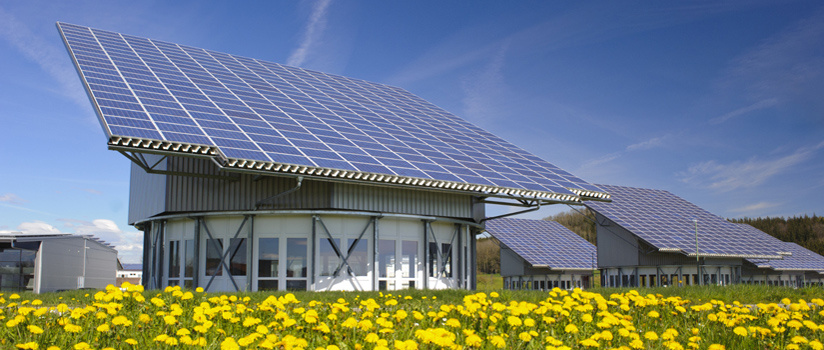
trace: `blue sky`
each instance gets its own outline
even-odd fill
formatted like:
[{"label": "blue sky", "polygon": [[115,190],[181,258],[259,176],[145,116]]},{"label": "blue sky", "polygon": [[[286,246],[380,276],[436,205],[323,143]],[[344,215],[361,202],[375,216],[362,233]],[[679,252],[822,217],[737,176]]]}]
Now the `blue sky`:
[{"label": "blue sky", "polygon": [[[647,2],[361,1],[317,1],[313,2],[123,1],[5,1],[0,4],[0,133],[0,231],[92,233],[117,245],[125,262],[139,262],[141,235],[127,224],[129,160],[106,148],[106,139],[57,32],[56,20],[314,69],[402,87],[591,182],[665,189],[723,217],[824,215],[824,4],[816,1]],[[570,208],[555,206],[524,216],[538,218]],[[488,215],[502,214],[510,208],[489,208]]]}]

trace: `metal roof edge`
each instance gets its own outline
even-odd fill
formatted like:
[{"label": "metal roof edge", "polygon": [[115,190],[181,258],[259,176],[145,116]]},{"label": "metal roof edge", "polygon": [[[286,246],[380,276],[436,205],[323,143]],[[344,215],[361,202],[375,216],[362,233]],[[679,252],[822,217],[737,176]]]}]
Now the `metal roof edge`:
[{"label": "metal roof edge", "polygon": [[[472,184],[452,181],[427,179],[396,175],[381,174],[358,171],[327,168],[250,160],[225,157],[216,146],[130,137],[118,136],[112,136],[109,141],[109,150],[142,152],[160,154],[169,154],[212,158],[222,167],[228,170],[245,171],[267,174],[273,173],[294,176],[301,176],[331,180],[351,181],[366,184],[379,184],[420,188],[442,191],[456,192],[508,198],[514,196],[540,199],[562,203],[579,204],[584,200],[571,189],[571,194],[561,194],[550,192],[520,189],[500,186]],[[584,191],[588,194],[602,200],[609,194],[589,191]]]}]

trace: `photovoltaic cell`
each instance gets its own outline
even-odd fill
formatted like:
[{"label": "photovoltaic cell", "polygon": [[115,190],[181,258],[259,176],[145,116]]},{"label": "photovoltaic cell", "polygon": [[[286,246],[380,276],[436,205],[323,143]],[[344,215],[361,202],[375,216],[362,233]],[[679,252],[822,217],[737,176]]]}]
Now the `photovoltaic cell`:
[{"label": "photovoltaic cell", "polygon": [[485,224],[486,231],[505,245],[533,266],[546,266],[552,269],[560,270],[569,269],[596,269],[596,247],[559,223],[553,221],[505,218],[488,220]]},{"label": "photovoltaic cell", "polygon": [[693,220],[697,220],[698,250],[699,256],[758,258],[770,257],[779,259],[781,248],[777,240],[765,238],[713,214],[667,191],[650,189],[605,185],[597,185],[611,194],[613,202],[607,203],[587,202],[587,207],[625,229],[659,250],[679,252],[694,256],[696,252],[696,224]]},{"label": "photovoltaic cell", "polygon": [[781,241],[774,237],[748,224],[736,224],[758,236],[762,237],[766,240],[775,240],[780,246],[784,255],[782,259],[746,259],[750,262],[759,267],[766,267],[775,270],[799,270],[817,272],[819,273],[824,272],[824,257],[801,246],[795,243]]},{"label": "photovoltaic cell", "polygon": [[463,184],[490,186],[472,190],[576,200],[581,196],[608,199],[604,191],[400,88],[181,45],[58,22],[58,28],[94,103],[111,143],[122,138],[137,138],[217,147],[230,166],[234,164],[291,165],[393,176],[422,183],[451,182],[453,187]]}]

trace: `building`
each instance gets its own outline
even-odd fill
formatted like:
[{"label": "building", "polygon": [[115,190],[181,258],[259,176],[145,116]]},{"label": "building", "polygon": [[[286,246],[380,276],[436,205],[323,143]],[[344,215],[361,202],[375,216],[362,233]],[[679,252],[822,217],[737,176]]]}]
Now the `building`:
[{"label": "building", "polygon": [[118,259],[118,268],[116,274],[116,286],[119,287],[125,282],[127,282],[133,285],[142,285],[142,264],[122,264]]},{"label": "building", "polygon": [[602,285],[631,287],[640,286],[661,286],[703,284],[731,284],[743,282],[747,261],[774,261],[788,254],[779,240],[756,233],[739,225],[731,223],[667,191],[617,186],[598,185],[612,195],[612,203],[587,202],[586,206],[592,210],[596,216],[598,266],[601,272]]},{"label": "building", "polygon": [[110,147],[132,160],[129,223],[144,232],[143,283],[149,289],[171,285],[202,287],[208,291],[243,290],[390,290],[410,288],[473,288],[475,284],[475,237],[481,230],[485,204],[505,204],[531,208],[554,203],[579,203],[584,200],[609,200],[606,192],[400,88],[206,50],[58,22],[58,28],[91,99]]},{"label": "building", "polygon": [[822,286],[824,281],[824,257],[805,248],[795,243],[779,241],[770,235],[747,224],[737,224],[757,235],[768,236],[764,238],[777,240],[785,253],[783,259],[776,260],[762,259],[747,259],[744,266],[742,283],[792,287],[796,288],[814,286]]},{"label": "building", "polygon": [[86,288],[101,289],[115,282],[117,251],[111,246],[92,237],[66,234],[31,235],[18,233],[0,234],[0,290],[13,292],[30,291],[37,293]]},{"label": "building", "polygon": [[546,290],[554,288],[569,289],[590,287],[592,275],[596,267],[596,247],[556,221],[504,218],[486,221],[486,231],[501,242],[500,258],[501,270],[505,289],[523,289]]}]

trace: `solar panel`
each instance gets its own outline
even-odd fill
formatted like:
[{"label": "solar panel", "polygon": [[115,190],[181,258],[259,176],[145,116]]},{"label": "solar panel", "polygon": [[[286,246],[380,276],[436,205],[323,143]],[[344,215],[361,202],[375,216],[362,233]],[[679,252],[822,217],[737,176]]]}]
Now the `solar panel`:
[{"label": "solar panel", "polygon": [[637,236],[650,245],[663,252],[679,252],[694,257],[696,253],[696,223],[692,220],[697,220],[698,242],[698,255],[704,257],[778,258],[781,248],[775,240],[766,239],[709,212],[667,191],[650,189],[617,186],[599,185],[612,195],[612,203],[602,203],[588,202],[586,206]]},{"label": "solar panel", "polygon": [[564,201],[610,198],[603,190],[400,88],[197,48],[58,22],[58,28],[93,102],[112,149],[137,151],[172,152],[214,157],[225,168],[259,171],[450,190],[478,192],[506,196],[513,195]]},{"label": "solar panel", "polygon": [[746,259],[750,262],[759,267],[777,270],[796,270],[824,272],[824,257],[801,246],[795,243],[781,241],[774,237],[748,224],[736,224],[742,228],[751,232],[755,235],[761,236],[765,239],[771,239],[777,241],[781,248],[784,255],[783,259]]},{"label": "solar panel", "polygon": [[499,240],[533,266],[543,266],[558,270],[583,269],[595,269],[596,250],[595,246],[557,222],[544,220],[537,220],[506,218],[488,220],[485,224],[486,231],[495,238]]}]

